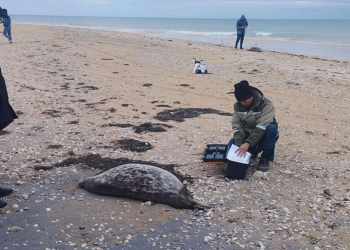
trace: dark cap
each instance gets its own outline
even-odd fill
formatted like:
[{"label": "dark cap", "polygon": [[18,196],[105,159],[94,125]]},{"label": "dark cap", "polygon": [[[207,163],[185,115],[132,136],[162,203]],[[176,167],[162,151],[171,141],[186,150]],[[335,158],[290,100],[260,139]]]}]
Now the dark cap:
[{"label": "dark cap", "polygon": [[238,101],[243,101],[253,96],[253,93],[251,88],[248,82],[249,81],[243,80],[242,81],[234,85],[235,89],[235,91],[234,93],[237,100]]}]

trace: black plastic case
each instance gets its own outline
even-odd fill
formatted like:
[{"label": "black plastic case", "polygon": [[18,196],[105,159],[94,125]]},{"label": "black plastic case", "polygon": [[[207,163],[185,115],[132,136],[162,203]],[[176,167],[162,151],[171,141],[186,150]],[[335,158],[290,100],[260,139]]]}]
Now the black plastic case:
[{"label": "black plastic case", "polygon": [[223,163],[226,161],[227,147],[227,145],[225,144],[209,144],[205,150],[203,156],[203,160],[204,162]]}]

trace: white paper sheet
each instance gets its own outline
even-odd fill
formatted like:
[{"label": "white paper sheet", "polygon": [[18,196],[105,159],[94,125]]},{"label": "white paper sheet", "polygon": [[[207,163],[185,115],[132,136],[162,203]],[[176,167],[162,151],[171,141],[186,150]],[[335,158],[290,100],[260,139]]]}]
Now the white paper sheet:
[{"label": "white paper sheet", "polygon": [[238,148],[237,146],[233,145],[232,145],[227,155],[227,159],[230,161],[236,162],[238,163],[249,164],[251,156],[251,155],[248,151],[245,156],[243,156],[239,157],[235,152]]}]

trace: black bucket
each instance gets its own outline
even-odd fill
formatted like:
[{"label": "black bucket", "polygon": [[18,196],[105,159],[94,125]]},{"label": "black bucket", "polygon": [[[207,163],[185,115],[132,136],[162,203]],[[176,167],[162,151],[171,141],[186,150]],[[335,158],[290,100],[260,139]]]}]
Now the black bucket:
[{"label": "black bucket", "polygon": [[242,180],[246,178],[247,171],[250,166],[250,163],[248,164],[239,163],[227,160],[226,164],[227,166],[226,177],[230,179]]}]

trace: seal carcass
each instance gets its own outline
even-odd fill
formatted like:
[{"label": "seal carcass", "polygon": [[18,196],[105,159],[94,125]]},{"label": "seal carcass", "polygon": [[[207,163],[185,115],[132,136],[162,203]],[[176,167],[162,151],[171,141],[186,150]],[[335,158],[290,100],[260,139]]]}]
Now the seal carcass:
[{"label": "seal carcass", "polygon": [[261,48],[254,46],[249,49],[248,50],[248,51],[259,52],[263,52],[263,50]]},{"label": "seal carcass", "polygon": [[121,197],[126,197],[140,200],[166,204],[175,208],[181,208],[190,209],[211,207],[204,203],[194,200],[178,178],[169,172],[154,166],[139,164],[126,164],[111,169],[98,175],[88,178],[80,183],[80,187],[90,192],[100,194]]}]

